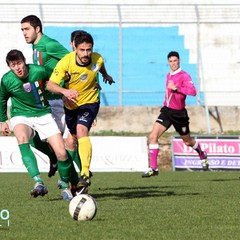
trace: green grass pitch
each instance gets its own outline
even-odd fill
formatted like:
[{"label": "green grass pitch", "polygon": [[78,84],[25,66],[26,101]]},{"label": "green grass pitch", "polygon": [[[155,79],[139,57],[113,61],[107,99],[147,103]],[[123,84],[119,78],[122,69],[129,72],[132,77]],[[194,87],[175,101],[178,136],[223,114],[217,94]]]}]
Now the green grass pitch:
[{"label": "green grass pitch", "polygon": [[[175,240],[221,240],[240,239],[240,205],[240,193],[239,189],[240,183],[240,171],[222,171],[220,172],[160,172],[159,176],[146,179],[141,178],[141,173],[94,173],[90,193],[95,199],[98,205],[98,211],[96,216],[92,221],[80,222],[73,220],[68,211],[68,202],[61,200],[57,184],[58,176],[49,179],[46,173],[42,174],[50,193],[43,197],[31,198],[29,193],[33,186],[32,181],[27,173],[0,173],[0,211],[7,209],[9,213],[9,226],[5,226],[8,221],[0,219],[0,240],[24,240],[28,239],[55,240],[78,239],[96,240],[148,239]],[[5,212],[1,212],[3,218]]]}]

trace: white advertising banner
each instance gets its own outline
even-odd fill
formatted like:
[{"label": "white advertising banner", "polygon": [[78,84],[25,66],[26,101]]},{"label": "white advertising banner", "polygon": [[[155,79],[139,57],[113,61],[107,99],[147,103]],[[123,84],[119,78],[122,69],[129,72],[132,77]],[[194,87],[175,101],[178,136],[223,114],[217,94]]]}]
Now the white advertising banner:
[{"label": "white advertising banner", "polygon": [[[92,159],[90,168],[92,172],[114,172],[145,171],[148,167],[148,160],[147,141],[146,137],[113,137],[115,136],[104,137],[90,137],[92,144]],[[17,142],[15,137],[0,137],[0,172],[26,172],[26,168],[23,165],[19,149],[18,150]],[[49,158],[45,155],[37,150],[33,148],[33,150],[37,158],[39,168],[40,172],[48,172],[49,168]]]}]

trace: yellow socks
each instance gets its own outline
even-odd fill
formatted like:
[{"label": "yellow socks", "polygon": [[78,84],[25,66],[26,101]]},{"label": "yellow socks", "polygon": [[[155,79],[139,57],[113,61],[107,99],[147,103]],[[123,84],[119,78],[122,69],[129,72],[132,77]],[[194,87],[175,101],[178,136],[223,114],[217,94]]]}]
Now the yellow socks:
[{"label": "yellow socks", "polygon": [[89,171],[91,159],[92,153],[92,145],[89,137],[83,137],[78,139],[78,151],[80,156],[82,168],[81,172],[81,176],[84,175],[88,177],[89,177]]}]

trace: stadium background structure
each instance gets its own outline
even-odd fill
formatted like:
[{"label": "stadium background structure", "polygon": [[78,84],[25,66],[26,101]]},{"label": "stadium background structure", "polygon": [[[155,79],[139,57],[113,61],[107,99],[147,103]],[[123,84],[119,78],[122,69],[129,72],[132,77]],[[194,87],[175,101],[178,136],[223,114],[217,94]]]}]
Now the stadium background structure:
[{"label": "stadium background structure", "polygon": [[[137,3],[126,4],[124,0],[117,3],[88,4],[84,3],[78,4],[70,2],[66,4],[61,3],[55,4],[50,1],[34,1],[29,4],[22,1],[13,1],[16,3],[0,3],[3,14],[0,17],[0,30],[6,36],[12,36],[1,40],[1,47],[2,56],[11,49],[18,48],[24,52],[29,62],[31,61],[30,48],[26,45],[20,29],[20,19],[29,14],[35,14],[41,17],[44,24],[44,32],[69,47],[70,35],[71,31],[79,28],[91,32],[95,40],[95,50],[100,52],[106,58],[106,65],[117,83],[113,88],[103,87],[101,98],[102,106],[118,108],[119,107],[151,107],[160,106],[163,101],[165,76],[167,72],[166,54],[173,49],[179,51],[182,59],[182,68],[191,73],[194,82],[198,91],[197,98],[189,97],[186,103],[192,107],[197,108],[196,112],[205,115],[204,127],[209,133],[214,127],[212,121],[216,122],[222,132],[223,128],[221,107],[228,107],[235,114],[234,119],[238,118],[239,114],[238,107],[240,103],[240,87],[238,83],[240,75],[239,62],[239,33],[233,29],[238,29],[240,24],[239,16],[240,4],[227,3],[223,1],[216,3],[200,1],[196,4],[191,4],[187,1],[181,1],[171,4],[158,1],[154,5],[142,0]],[[4,57],[0,59],[1,73],[5,72],[7,68]],[[72,11],[65,11],[68,7]],[[235,126],[234,122],[229,125]]]}]

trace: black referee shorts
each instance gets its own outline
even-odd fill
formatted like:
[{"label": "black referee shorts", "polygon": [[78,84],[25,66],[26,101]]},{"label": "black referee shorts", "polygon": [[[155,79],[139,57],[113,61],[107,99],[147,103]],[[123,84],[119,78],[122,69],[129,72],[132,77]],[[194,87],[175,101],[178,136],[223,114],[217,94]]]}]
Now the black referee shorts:
[{"label": "black referee shorts", "polygon": [[169,108],[165,106],[161,108],[160,113],[156,121],[157,122],[162,125],[168,129],[172,125],[173,125],[176,131],[181,135],[185,135],[190,133],[189,126],[189,119],[188,114],[186,109],[181,110],[177,110]]}]

